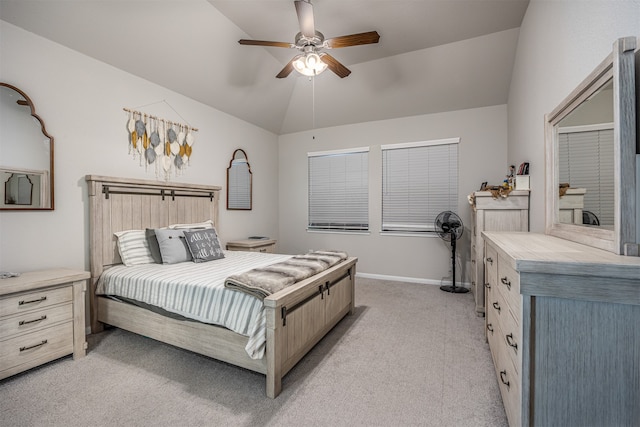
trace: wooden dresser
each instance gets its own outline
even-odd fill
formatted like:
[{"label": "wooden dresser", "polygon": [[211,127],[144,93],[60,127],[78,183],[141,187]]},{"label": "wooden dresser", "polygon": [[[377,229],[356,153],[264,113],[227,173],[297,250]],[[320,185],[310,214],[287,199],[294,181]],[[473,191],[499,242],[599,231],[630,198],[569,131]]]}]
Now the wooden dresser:
[{"label": "wooden dresser", "polygon": [[474,193],[474,202],[472,206],[471,245],[471,291],[474,296],[476,313],[481,315],[485,312],[484,271],[484,248],[482,231],[529,231],[529,190],[514,190],[506,197],[493,198],[492,193],[488,191],[478,191]]},{"label": "wooden dresser", "polygon": [[69,354],[73,354],[74,359],[85,356],[87,346],[85,336],[85,294],[87,280],[90,276],[89,272],[64,269],[54,269],[24,273],[17,277],[0,280],[0,379],[7,377]]},{"label": "wooden dresser", "polygon": [[640,296],[640,257],[626,257],[543,234],[486,232],[483,236],[485,241],[487,292],[486,332],[507,416],[511,426],[596,426],[637,425],[640,419]]},{"label": "wooden dresser", "polygon": [[227,250],[240,251],[259,252],[274,253],[275,251],[276,240],[272,239],[247,239],[243,240],[229,241],[226,246]]}]

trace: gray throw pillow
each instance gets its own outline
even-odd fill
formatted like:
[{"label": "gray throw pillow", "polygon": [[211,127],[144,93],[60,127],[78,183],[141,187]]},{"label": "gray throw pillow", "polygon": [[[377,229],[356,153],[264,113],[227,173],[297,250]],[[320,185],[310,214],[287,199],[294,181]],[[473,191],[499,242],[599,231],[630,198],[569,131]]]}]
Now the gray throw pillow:
[{"label": "gray throw pillow", "polygon": [[151,255],[155,263],[161,264],[163,263],[161,254],[157,238],[154,229],[146,229],[145,234]]},{"label": "gray throw pillow", "polygon": [[195,263],[210,261],[217,259],[224,258],[224,254],[222,250],[216,233],[214,229],[203,229],[205,230],[184,231],[186,242]]},{"label": "gray throw pillow", "polygon": [[161,255],[163,264],[173,264],[181,262],[192,261],[192,257],[186,242],[184,234],[184,230],[158,229],[154,229]]}]

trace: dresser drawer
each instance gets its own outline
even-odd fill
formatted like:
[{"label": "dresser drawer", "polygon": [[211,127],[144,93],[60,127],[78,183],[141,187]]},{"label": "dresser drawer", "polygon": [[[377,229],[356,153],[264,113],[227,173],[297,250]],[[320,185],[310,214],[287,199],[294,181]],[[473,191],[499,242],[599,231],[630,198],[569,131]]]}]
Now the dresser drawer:
[{"label": "dresser drawer", "polygon": [[515,270],[510,267],[508,263],[504,258],[500,257],[498,261],[497,284],[498,291],[503,295],[506,302],[509,306],[516,318],[519,318],[520,314],[521,303],[519,274]]},{"label": "dresser drawer", "polygon": [[49,327],[57,323],[73,320],[73,305],[70,303],[60,305],[42,308],[42,309],[22,313],[12,316],[0,318],[0,341],[14,335],[31,332],[43,328]]},{"label": "dresser drawer", "polygon": [[[488,331],[488,338],[498,383],[510,427],[520,425],[520,388],[520,378],[516,369],[508,353],[510,351],[502,338],[504,333],[500,326],[500,322],[493,321],[493,331]],[[491,321],[491,312],[495,313],[494,309],[489,309],[488,317]]]},{"label": "dresser drawer", "polygon": [[520,364],[518,357],[521,346],[520,339],[521,335],[518,323],[512,312],[508,308],[503,296],[501,292],[495,292],[492,296],[489,309],[493,312],[494,317],[494,321],[500,328],[499,338],[501,342],[505,347],[505,355],[510,358],[518,373]]},{"label": "dresser drawer", "polygon": [[8,316],[33,310],[44,308],[63,303],[72,301],[73,293],[71,285],[59,288],[47,289],[10,296],[0,299],[0,317]]},{"label": "dresser drawer", "polygon": [[486,244],[485,249],[485,267],[486,283],[490,283],[491,285],[495,285],[496,283],[498,271],[498,256],[497,251],[492,247]]},{"label": "dresser drawer", "polygon": [[73,323],[70,321],[61,324],[22,335],[0,342],[0,378],[5,378],[7,370],[10,376],[16,369],[22,365],[35,366],[60,357],[73,353]]}]

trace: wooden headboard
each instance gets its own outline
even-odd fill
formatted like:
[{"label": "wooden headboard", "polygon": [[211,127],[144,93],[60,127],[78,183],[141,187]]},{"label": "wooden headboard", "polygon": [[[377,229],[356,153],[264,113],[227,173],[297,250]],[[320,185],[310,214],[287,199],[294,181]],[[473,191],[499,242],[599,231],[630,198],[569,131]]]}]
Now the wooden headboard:
[{"label": "wooden headboard", "polygon": [[134,229],[159,228],[178,223],[195,223],[211,219],[218,231],[218,215],[220,187],[194,184],[187,184],[159,181],[143,180],[87,175],[85,178],[88,184],[90,228],[91,304],[91,321],[94,332],[97,325],[95,318],[95,285],[104,268],[121,262],[117,247],[114,232]]}]

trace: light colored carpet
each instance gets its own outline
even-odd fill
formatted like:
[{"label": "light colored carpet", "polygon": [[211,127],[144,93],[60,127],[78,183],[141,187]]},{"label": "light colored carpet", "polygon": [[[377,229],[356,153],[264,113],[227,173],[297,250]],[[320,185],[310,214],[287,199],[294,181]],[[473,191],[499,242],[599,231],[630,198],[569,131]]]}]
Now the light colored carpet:
[{"label": "light colored carpet", "polygon": [[283,393],[274,400],[266,398],[264,376],[117,329],[90,336],[88,357],[75,361],[67,357],[0,382],[0,425],[5,426],[399,426],[507,426],[506,419],[488,347],[483,334],[483,318],[475,316],[472,294],[452,294],[441,291],[436,286],[357,278],[355,314],[344,319],[283,379]]}]

